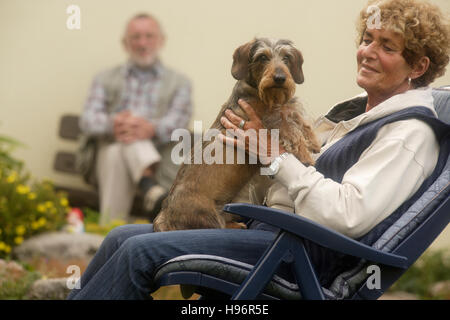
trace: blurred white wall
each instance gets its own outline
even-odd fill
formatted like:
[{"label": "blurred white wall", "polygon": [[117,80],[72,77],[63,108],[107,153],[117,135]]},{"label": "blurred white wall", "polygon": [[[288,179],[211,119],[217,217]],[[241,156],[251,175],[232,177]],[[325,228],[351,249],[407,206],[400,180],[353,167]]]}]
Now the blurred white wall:
[{"label": "blurred white wall", "polygon": [[[58,184],[84,187],[80,178],[54,172],[52,166],[56,150],[73,150],[75,145],[57,138],[58,122],[63,113],[81,113],[93,76],[97,73],[125,61],[126,57],[120,42],[125,23],[133,14],[144,11],[154,14],[160,21],[167,35],[167,42],[162,54],[163,62],[189,76],[193,80],[195,109],[194,120],[204,120],[204,129],[213,121],[220,107],[230,94],[234,81],[230,73],[233,50],[257,35],[292,39],[304,55],[305,84],[298,86],[297,94],[314,117],[326,112],[333,104],[361,92],[355,83],[356,65],[355,21],[366,0],[317,0],[230,0],[226,1],[210,0],[133,0],[121,1],[99,0],[0,0],[0,134],[7,134],[25,143],[27,147],[16,151],[16,155],[25,161],[27,167],[35,177],[52,179]],[[81,8],[81,30],[70,30],[65,26],[69,15],[65,10],[73,3]],[[434,0],[445,12],[450,13],[450,0]],[[450,73],[436,81],[435,86],[450,84]]]}]

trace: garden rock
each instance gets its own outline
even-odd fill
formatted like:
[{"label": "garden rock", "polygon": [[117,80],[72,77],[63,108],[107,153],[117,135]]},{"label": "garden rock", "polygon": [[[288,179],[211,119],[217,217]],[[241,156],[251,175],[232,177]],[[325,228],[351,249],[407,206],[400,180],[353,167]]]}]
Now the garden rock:
[{"label": "garden rock", "polygon": [[379,299],[380,300],[420,300],[420,298],[416,295],[406,292],[401,291],[398,291],[394,292],[388,292],[382,295]]},{"label": "garden rock", "polygon": [[101,235],[86,233],[77,234],[65,232],[52,232],[39,235],[28,239],[19,246],[14,249],[13,253],[20,261],[29,262],[36,258],[42,258],[64,260],[72,260],[77,259],[90,261],[100,246],[104,238]]},{"label": "garden rock", "polygon": [[450,280],[448,280],[446,281],[438,282],[431,286],[430,290],[429,290],[431,295],[434,297],[440,297],[446,299],[450,299]]},{"label": "garden rock", "polygon": [[29,300],[62,300],[66,299],[67,295],[69,294],[70,290],[67,285],[67,278],[57,278],[53,279],[41,279],[34,282],[29,291],[26,295],[25,298]]},{"label": "garden rock", "polygon": [[4,281],[11,280],[15,280],[23,276],[26,272],[22,266],[16,262],[14,261],[6,261],[2,259],[0,259],[0,286],[2,285]]}]

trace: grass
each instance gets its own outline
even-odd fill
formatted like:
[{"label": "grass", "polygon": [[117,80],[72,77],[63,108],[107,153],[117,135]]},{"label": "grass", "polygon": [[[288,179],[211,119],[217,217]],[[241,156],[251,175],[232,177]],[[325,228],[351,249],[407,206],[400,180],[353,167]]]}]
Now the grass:
[{"label": "grass", "polygon": [[[173,286],[162,287],[155,292],[151,294],[154,300],[185,300],[182,295],[180,289],[181,288],[177,285]],[[199,295],[195,294],[193,296],[188,299],[191,300],[197,300],[199,297]]]},{"label": "grass", "polygon": [[42,276],[40,273],[34,270],[27,265],[20,264],[25,269],[21,270],[12,270],[4,269],[0,270],[0,300],[20,300],[25,299],[25,295],[29,290],[33,282],[41,278]]},{"label": "grass", "polygon": [[413,264],[407,272],[391,287],[390,291],[403,291],[416,295],[421,299],[425,300],[434,299],[439,299],[450,300],[450,291],[441,296],[434,296],[430,291],[431,286],[436,283],[450,280],[450,251],[428,251]]},{"label": "grass", "polygon": [[0,289],[0,300],[22,300],[26,299],[25,295],[29,290],[32,284],[37,280],[41,278],[40,273],[30,272],[23,277],[18,280],[7,280],[1,284]]}]

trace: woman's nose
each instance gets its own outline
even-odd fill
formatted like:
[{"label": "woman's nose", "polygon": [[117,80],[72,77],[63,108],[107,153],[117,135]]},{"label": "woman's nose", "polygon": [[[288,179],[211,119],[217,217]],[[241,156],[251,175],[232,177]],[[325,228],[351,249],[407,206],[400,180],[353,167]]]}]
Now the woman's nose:
[{"label": "woman's nose", "polygon": [[376,58],[377,50],[377,45],[374,43],[376,42],[373,42],[363,48],[362,53],[362,54],[365,58],[369,58],[374,59]]}]

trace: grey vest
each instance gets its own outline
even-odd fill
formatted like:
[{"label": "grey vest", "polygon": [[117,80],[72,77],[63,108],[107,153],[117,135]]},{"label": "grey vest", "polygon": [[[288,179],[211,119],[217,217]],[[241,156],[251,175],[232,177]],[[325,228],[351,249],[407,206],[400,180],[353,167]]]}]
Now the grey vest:
[{"label": "grey vest", "polygon": [[[105,106],[109,113],[115,112],[119,111],[121,99],[125,91],[126,81],[126,65],[120,65],[99,75],[99,80],[105,91]],[[172,100],[177,88],[188,83],[188,80],[184,77],[170,69],[163,67],[161,74],[161,84],[159,87],[157,108],[156,115],[156,119],[162,118],[165,114],[169,107],[169,105]]]}]

